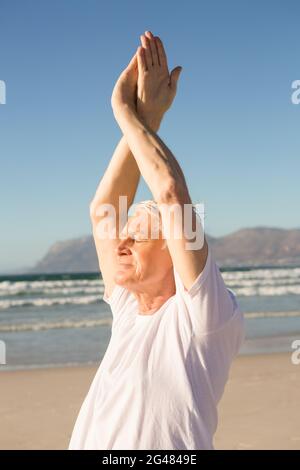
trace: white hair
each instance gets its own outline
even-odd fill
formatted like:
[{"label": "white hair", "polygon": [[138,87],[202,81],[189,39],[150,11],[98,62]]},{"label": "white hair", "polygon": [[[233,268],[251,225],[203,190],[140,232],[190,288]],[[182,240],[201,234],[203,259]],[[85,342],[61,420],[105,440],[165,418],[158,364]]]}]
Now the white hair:
[{"label": "white hair", "polygon": [[[164,235],[164,232],[161,215],[158,204],[154,200],[145,200],[132,205],[129,210],[129,213],[135,214],[139,209],[145,209],[153,218],[154,226],[157,227]],[[204,227],[201,215],[201,210],[202,204],[192,204],[192,209],[196,215],[200,220],[201,223]]]},{"label": "white hair", "polygon": [[144,200],[132,205],[129,210],[129,214],[132,215],[136,213],[139,209],[143,209],[147,211],[152,217],[155,227],[159,227],[159,230],[162,231],[162,224],[160,212],[158,206],[158,204],[153,200],[148,199],[150,200]]}]

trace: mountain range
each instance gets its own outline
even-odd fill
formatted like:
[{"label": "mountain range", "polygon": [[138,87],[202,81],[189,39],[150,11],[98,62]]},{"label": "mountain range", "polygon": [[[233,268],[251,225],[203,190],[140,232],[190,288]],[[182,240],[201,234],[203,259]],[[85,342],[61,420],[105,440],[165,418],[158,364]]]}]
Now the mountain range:
[{"label": "mountain range", "polygon": [[[264,227],[256,227],[254,228],[244,228],[227,235],[218,238],[206,235],[207,240],[211,248],[219,267],[288,266],[300,266],[300,229],[287,229]],[[65,273],[88,272],[99,272],[99,267],[93,237],[90,235],[71,240],[59,241],[52,245],[46,255],[33,267],[26,272],[33,273]]]}]

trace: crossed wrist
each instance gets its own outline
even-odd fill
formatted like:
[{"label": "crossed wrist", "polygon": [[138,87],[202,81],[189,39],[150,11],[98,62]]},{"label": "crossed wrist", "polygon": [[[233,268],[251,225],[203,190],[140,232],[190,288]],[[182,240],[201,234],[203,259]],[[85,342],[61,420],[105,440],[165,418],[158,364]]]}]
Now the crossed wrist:
[{"label": "crossed wrist", "polygon": [[154,117],[156,118],[149,119],[145,119],[145,122],[152,130],[157,131],[159,129],[162,119],[162,117]]}]

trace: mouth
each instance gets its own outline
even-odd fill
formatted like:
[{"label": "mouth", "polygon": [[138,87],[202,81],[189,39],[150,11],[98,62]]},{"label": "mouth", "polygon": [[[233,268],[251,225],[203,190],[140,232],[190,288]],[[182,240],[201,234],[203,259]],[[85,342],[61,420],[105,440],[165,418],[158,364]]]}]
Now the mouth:
[{"label": "mouth", "polygon": [[120,268],[121,266],[121,268],[124,267],[125,268],[132,267],[132,264],[119,262],[118,264]]},{"label": "mouth", "polygon": [[125,259],[125,257],[119,257],[118,262],[118,264],[124,266],[124,265],[127,266],[132,266],[132,263],[129,262],[133,260],[129,260],[129,258],[127,255]]}]

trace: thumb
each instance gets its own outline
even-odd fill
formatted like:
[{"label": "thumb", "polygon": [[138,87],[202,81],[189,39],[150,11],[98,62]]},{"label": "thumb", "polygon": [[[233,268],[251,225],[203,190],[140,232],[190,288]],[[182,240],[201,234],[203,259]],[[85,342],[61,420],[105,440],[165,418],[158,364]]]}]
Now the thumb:
[{"label": "thumb", "polygon": [[181,66],[177,66],[176,68],[172,70],[170,77],[170,87],[175,91],[176,91],[177,85],[178,80],[181,72],[182,71],[182,67]]}]

